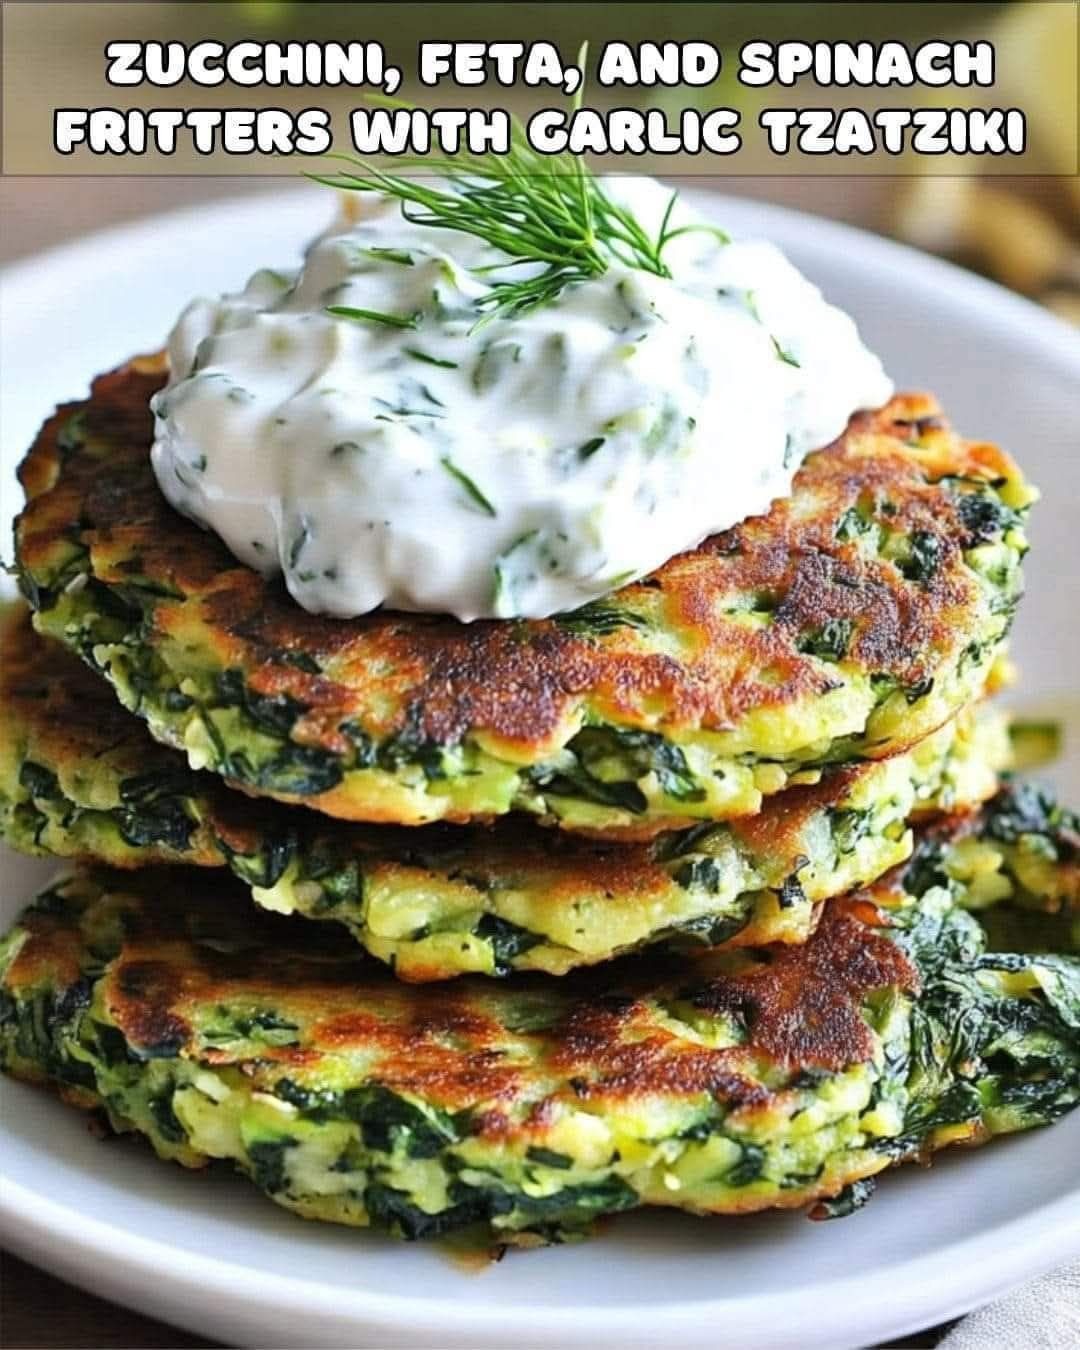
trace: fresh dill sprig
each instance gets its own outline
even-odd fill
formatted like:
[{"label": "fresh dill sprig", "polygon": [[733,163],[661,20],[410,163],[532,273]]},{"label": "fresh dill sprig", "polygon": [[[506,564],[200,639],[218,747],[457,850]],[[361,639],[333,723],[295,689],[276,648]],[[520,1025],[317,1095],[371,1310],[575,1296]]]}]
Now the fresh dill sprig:
[{"label": "fresh dill sprig", "polygon": [[504,272],[514,265],[539,264],[539,271],[526,278],[495,277],[478,304],[490,313],[511,316],[554,300],[568,285],[602,275],[614,259],[661,276],[669,275],[658,247],[624,209],[609,200],[593,177],[555,171],[530,149],[515,145],[509,155],[489,158],[464,154],[454,159],[435,157],[407,161],[405,167],[422,168],[440,179],[437,183],[406,177],[345,157],[362,172],[343,171],[317,179],[341,190],[378,192],[399,200],[403,216],[412,223],[464,233],[480,239],[507,255],[507,261],[487,267],[486,272]]},{"label": "fresh dill sprig", "polygon": [[[506,155],[476,154],[464,150],[453,156],[410,156],[398,161],[404,169],[420,169],[440,181],[432,182],[386,171],[348,154],[331,156],[349,166],[332,174],[310,175],[314,180],[340,190],[380,193],[398,200],[403,216],[412,223],[459,232],[476,237],[507,255],[509,261],[476,270],[482,273],[504,273],[515,265],[536,264],[540,270],[523,280],[498,276],[477,303],[487,317],[510,317],[551,302],[569,285],[602,275],[614,262],[664,278],[672,276],[663,256],[666,246],[683,234],[702,230],[727,243],[724,232],[694,223],[672,228],[671,219],[678,193],[673,191],[655,235],[643,227],[629,209],[611,197],[578,155],[570,172],[555,170],[551,159],[531,149],[521,122],[514,118],[510,150]],[[412,108],[404,101],[374,94],[369,101],[391,108]],[[583,85],[573,101],[574,110],[580,107]],[[583,47],[578,59],[583,67],[586,52]]]}]

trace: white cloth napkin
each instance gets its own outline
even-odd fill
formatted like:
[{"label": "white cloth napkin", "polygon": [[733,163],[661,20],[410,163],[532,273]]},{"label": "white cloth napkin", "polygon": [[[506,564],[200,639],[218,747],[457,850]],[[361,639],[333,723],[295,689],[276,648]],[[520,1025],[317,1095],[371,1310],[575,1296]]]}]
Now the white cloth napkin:
[{"label": "white cloth napkin", "polygon": [[1076,1350],[1080,1345],[1080,1262],[1031,1281],[1007,1296],[968,1315],[941,1340],[938,1350]]}]

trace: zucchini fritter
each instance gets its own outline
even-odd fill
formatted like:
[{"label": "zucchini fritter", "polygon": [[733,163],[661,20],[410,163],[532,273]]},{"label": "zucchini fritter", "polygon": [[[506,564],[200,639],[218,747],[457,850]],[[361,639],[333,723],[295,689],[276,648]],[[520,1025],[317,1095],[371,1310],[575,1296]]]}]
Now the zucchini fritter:
[{"label": "zucchini fritter", "polygon": [[1010,782],[980,811],[955,816],[921,832],[918,849],[909,867],[907,885],[918,892],[931,885],[962,884],[966,908],[981,912],[1008,900],[1010,913],[1017,906],[1025,913],[1010,925],[1019,942],[1022,931],[1029,942],[1040,930],[1032,915],[1061,919],[1059,947],[1068,948],[1067,925],[1080,918],[1080,815],[1059,804],[1047,790],[1028,782]]},{"label": "zucchini fritter", "polygon": [[16,558],[40,630],[65,642],[102,673],[160,740],[185,749],[193,766],[210,768],[257,794],[303,802],[333,816],[389,823],[467,822],[524,810],[575,831],[648,837],[673,826],[755,813],[766,797],[824,765],[894,755],[935,730],[981,690],[1020,593],[1025,511],[1034,495],[1007,454],[955,436],[927,395],[901,395],[881,410],[857,414],[841,439],[805,460],[790,498],[667,563],[652,576],[577,611],[541,621],[460,623],[436,616],[379,612],[348,622],[301,611],[282,588],[237,563],[221,543],[166,505],[151,471],[149,397],[163,383],[161,360],[152,357],[97,379],[89,402],[65,405],[46,423],[20,472],[30,502],[17,523]]},{"label": "zucchini fritter", "polygon": [[840,1212],[868,1193],[867,1179],[894,1163],[1054,1120],[1080,1102],[1080,960],[987,952],[983,929],[964,909],[966,882],[951,879],[950,840],[939,833],[937,870],[913,866],[850,898],[831,902],[806,944],[706,954],[693,960],[631,961],[555,981],[528,975],[511,984],[469,979],[446,989],[409,988],[364,959],[344,959],[323,942],[324,927],[248,911],[234,882],[223,875],[182,871],[79,874],[42,895],[0,946],[0,1056],[16,1076],[50,1080],[77,1105],[104,1105],[115,1127],[146,1135],[161,1155],[191,1166],[228,1158],[274,1199],[308,1218],[386,1227],[405,1237],[425,1237],[475,1223],[502,1243],[555,1240],[580,1231],[599,1215],[650,1203],[705,1213],[793,1207],[837,1197]]},{"label": "zucchini fritter", "polygon": [[1003,715],[967,709],[908,753],[886,760],[826,770],[819,784],[791,788],[767,800],[759,816],[664,835],[647,843],[606,844],[543,831],[531,822],[502,822],[494,827],[368,827],[237,794],[213,775],[190,770],[180,754],[154,743],[141,723],[118,704],[106,683],[59,645],[38,636],[21,606],[0,617],[0,834],[22,851],[81,858],[122,868],[170,861],[232,868],[264,907],[337,922],[407,981],[434,980],[468,972],[502,975],[519,968],[561,974],[658,941],[695,945],[803,941],[811,931],[819,902],[871,881],[910,855],[912,814],[973,804],[992,794],[1009,752]]}]

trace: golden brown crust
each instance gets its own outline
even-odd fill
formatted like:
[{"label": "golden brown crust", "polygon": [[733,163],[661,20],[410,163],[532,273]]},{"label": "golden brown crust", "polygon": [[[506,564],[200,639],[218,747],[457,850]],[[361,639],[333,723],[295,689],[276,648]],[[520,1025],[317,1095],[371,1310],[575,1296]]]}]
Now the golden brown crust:
[{"label": "golden brown crust", "polygon": [[[767,1110],[775,1095],[762,1085],[769,1068],[838,1070],[867,1061],[875,1046],[862,1012],[866,995],[878,988],[917,991],[917,973],[897,945],[877,929],[884,919],[866,900],[829,905],[814,936],[803,946],[680,962],[668,959],[623,963],[556,982],[527,976],[512,987],[465,979],[448,988],[404,987],[369,962],[322,958],[308,927],[243,911],[226,878],[209,881],[175,870],[140,877],[134,896],[115,892],[116,920],[124,929],[123,947],[104,975],[104,1010],[136,1052],[196,1057],[237,1067],[253,1080],[272,1080],[288,1067],[317,1071],[322,1056],[362,1055],[369,1080],[453,1110],[483,1104],[482,1132],[493,1137],[506,1129],[505,1112],[526,1102],[536,1127],[560,1097],[611,1102],[712,1094],[735,1110]],[[23,924],[30,934],[7,977],[10,988],[33,986],[55,968],[57,988],[72,984],[78,972],[79,933],[40,911],[30,911]],[[298,1025],[301,1044],[216,1047],[203,1043],[199,1027],[220,1010],[271,1008],[281,1024]],[[696,1043],[679,1017],[696,1013],[733,1023],[739,1043],[719,1049]],[[539,1010],[543,1029],[530,1031],[530,1013]],[[547,1091],[544,1083],[572,1085]]]},{"label": "golden brown crust", "polygon": [[693,1005],[710,1014],[724,1012],[741,1017],[752,1029],[750,1043],[755,1051],[777,1064],[839,1070],[846,1065],[863,1061],[872,1053],[873,1041],[860,1007],[869,992],[889,986],[914,992],[918,986],[913,968],[898,946],[872,931],[880,920],[871,907],[837,901],[826,907],[813,937],[803,946],[776,948],[766,963],[752,968],[747,974],[706,987],[692,998]]}]

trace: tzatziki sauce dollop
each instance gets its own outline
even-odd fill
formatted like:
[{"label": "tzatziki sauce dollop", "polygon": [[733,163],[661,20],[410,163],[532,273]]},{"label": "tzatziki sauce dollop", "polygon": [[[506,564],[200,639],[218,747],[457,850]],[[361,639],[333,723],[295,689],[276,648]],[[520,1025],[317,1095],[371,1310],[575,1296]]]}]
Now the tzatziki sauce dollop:
[{"label": "tzatziki sauce dollop", "polygon": [[[239,560],[268,576],[280,573],[296,602],[311,612],[347,618],[381,607],[480,618],[546,617],[600,597],[786,495],[803,456],[840,435],[853,411],[886,402],[893,386],[847,315],[834,307],[770,243],[727,240],[709,228],[682,233],[665,248],[668,279],[615,262],[600,276],[567,287],[551,303],[511,317],[492,317],[483,302],[495,277],[525,273],[483,239],[408,221],[396,200],[367,197],[364,216],[315,240],[298,271],[258,270],[241,293],[192,302],[169,335],[170,382],[154,399],[153,470],[171,505],[217,534]],[[655,230],[672,193],[653,181],[619,179],[604,185]],[[679,223],[698,219],[680,202]]]}]

